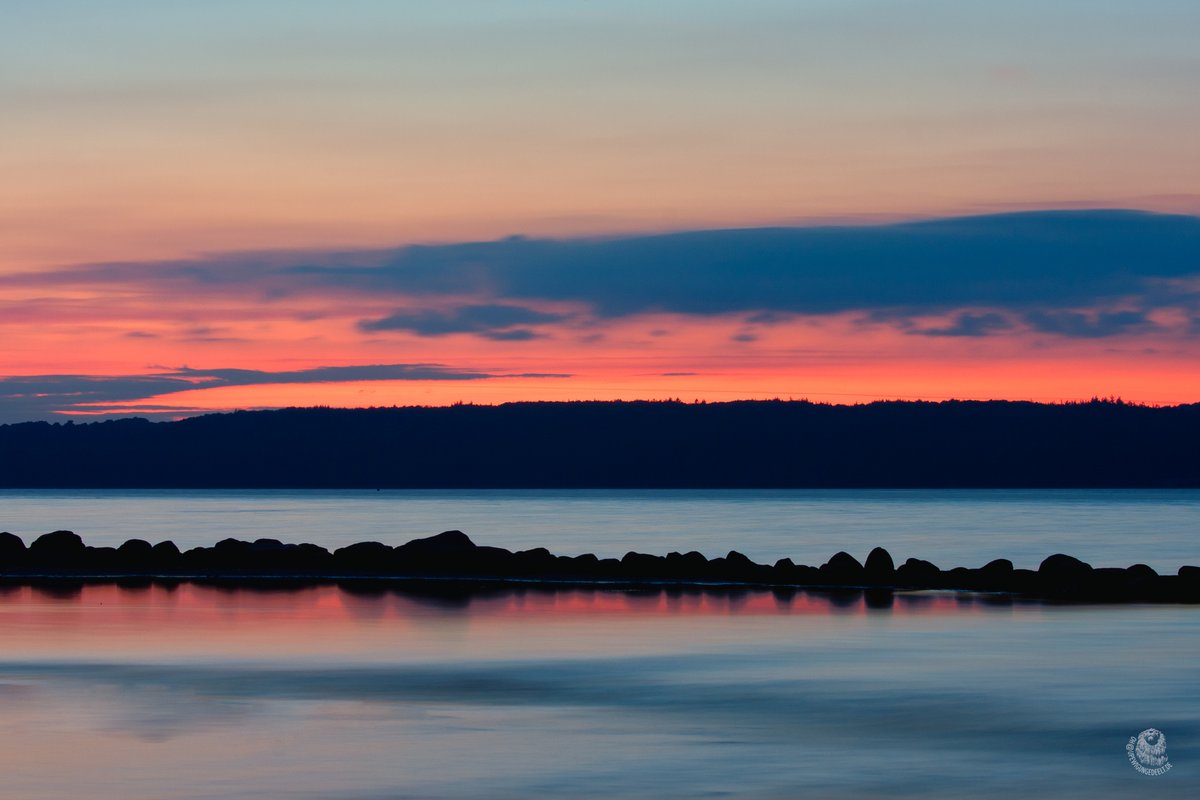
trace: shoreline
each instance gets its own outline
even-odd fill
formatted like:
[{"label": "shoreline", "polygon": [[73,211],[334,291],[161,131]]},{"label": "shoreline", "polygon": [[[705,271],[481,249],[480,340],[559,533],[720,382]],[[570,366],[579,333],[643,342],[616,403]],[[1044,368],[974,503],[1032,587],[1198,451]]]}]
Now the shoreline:
[{"label": "shoreline", "polygon": [[0,586],[95,583],[144,584],[198,583],[236,587],[285,588],[324,584],[401,588],[482,590],[524,588],[566,589],[739,591],[748,590],[888,593],[930,591],[968,592],[1032,600],[1111,603],[1200,603],[1200,566],[1181,566],[1176,575],[1162,575],[1141,563],[1127,568],[1097,568],[1062,553],[1045,558],[1037,570],[1015,569],[1008,559],[996,559],[979,568],[941,569],[927,560],[911,558],[897,567],[884,547],[875,547],[863,562],[842,551],[820,566],[799,565],[784,557],[772,565],[758,564],[736,551],[712,560],[695,551],[661,556],[631,552],[620,558],[599,559],[595,555],[557,556],[542,548],[514,552],[475,544],[461,531],[449,531],[394,547],[378,542],[359,542],[331,552],[314,544],[286,544],[271,538],[249,542],[228,538],[213,545],[182,551],[170,540],[154,544],[134,538],[117,547],[87,547],[77,533],[57,531],[40,536],[28,545],[12,533],[0,532]]}]

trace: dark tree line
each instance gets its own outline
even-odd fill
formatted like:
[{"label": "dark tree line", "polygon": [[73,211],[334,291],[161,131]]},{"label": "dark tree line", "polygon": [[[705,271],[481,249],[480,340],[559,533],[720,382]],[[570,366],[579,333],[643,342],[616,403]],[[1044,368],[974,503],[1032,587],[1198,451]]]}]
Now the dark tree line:
[{"label": "dark tree line", "polygon": [[1100,400],[1059,405],[999,401],[883,402],[852,406],[816,404],[804,401],[747,401],[699,404],[672,402],[553,402],[474,406],[349,409],[311,408],[213,414],[169,423],[130,419],[81,424],[26,423],[0,426],[0,487],[503,487],[1200,487],[1200,404],[1160,408]]}]

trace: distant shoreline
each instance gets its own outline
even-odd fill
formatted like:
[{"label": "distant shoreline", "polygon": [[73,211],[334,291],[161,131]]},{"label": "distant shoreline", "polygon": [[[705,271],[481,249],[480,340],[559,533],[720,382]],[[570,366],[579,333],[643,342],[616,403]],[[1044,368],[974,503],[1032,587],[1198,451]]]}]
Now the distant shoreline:
[{"label": "distant shoreline", "polygon": [[333,583],[363,586],[504,588],[537,586],[549,588],[723,590],[745,588],[889,593],[899,591],[948,590],[1007,594],[1031,599],[1116,603],[1153,602],[1200,603],[1200,566],[1181,566],[1176,575],[1161,575],[1145,564],[1122,568],[1097,568],[1064,554],[1049,555],[1036,570],[1016,569],[1008,559],[996,559],[979,568],[941,569],[927,561],[911,558],[897,567],[886,549],[875,547],[863,563],[841,551],[820,567],[798,565],[785,558],[772,565],[758,564],[736,551],[712,560],[695,551],[661,556],[629,552],[621,559],[600,559],[593,555],[557,556],[542,548],[515,552],[477,544],[457,530],[392,547],[379,542],[360,542],[331,552],[313,544],[286,544],[270,538],[249,542],[226,538],[213,546],[181,550],[170,540],[156,544],[133,538],[119,547],[87,547],[76,533],[57,530],[39,537],[28,546],[13,533],[0,533],[0,586],[76,583],[194,583],[254,587],[282,587]]},{"label": "distant shoreline", "polygon": [[1055,404],[1004,401],[880,402],[851,406],[792,401],[746,401],[698,403],[636,401],[511,403],[503,405],[356,409],[306,408],[216,414],[169,422],[129,419],[79,424],[37,422],[0,425],[0,488],[261,488],[551,489],[556,488],[1200,488],[1200,404],[1156,408],[1098,399],[1089,403]]}]

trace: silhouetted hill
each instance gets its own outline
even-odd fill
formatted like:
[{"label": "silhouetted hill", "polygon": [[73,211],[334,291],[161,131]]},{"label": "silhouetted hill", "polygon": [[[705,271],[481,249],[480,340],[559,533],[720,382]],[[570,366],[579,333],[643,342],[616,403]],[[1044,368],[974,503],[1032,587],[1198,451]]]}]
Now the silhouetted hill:
[{"label": "silhouetted hill", "polygon": [[1157,408],[1107,401],[1060,405],[996,401],[882,402],[853,406],[815,404],[803,401],[747,401],[701,404],[638,402],[510,403],[505,405],[359,409],[310,408],[216,414],[168,423],[133,419],[83,424],[28,423],[0,426],[0,487],[1035,487],[1200,487],[1200,404]]}]

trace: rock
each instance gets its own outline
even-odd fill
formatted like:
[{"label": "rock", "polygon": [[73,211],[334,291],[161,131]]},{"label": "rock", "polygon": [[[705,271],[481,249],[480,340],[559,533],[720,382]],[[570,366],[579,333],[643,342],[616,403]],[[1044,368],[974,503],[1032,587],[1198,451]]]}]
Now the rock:
[{"label": "rock", "polygon": [[397,555],[408,558],[457,555],[471,552],[478,546],[464,533],[457,530],[451,530],[429,537],[412,540],[395,548]]},{"label": "rock", "polygon": [[130,539],[123,543],[116,551],[116,567],[121,570],[136,573],[147,573],[153,571],[155,566],[154,549],[150,543],[141,539]]},{"label": "rock", "polygon": [[99,574],[111,574],[122,569],[116,548],[102,546],[100,547],[85,547],[83,556],[76,568],[81,572]]},{"label": "rock", "polygon": [[170,574],[179,570],[181,566],[181,554],[177,545],[172,540],[166,540],[153,545],[152,550],[153,561],[156,570]]},{"label": "rock", "polygon": [[1161,576],[1145,563],[1122,568],[1096,568],[1063,553],[1045,558],[1038,570],[1016,569],[1008,559],[996,559],[977,569],[958,567],[944,572],[930,562],[912,557],[896,568],[886,548],[874,547],[864,564],[842,551],[819,568],[797,564],[785,557],[770,566],[758,564],[736,549],[712,561],[696,551],[659,556],[630,551],[620,560],[587,554],[573,557],[552,555],[545,547],[512,553],[502,548],[476,545],[461,531],[449,531],[393,548],[381,542],[358,542],[331,553],[316,545],[287,543],[265,537],[249,542],[227,537],[209,548],[195,547],[182,554],[170,540],[153,545],[134,538],[117,547],[88,547],[71,531],[56,531],[37,538],[27,549],[19,537],[0,532],[0,575],[104,576],[113,579],[219,578],[227,584],[240,580],[349,577],[348,584],[361,585],[363,578],[375,579],[437,577],[495,579],[525,578],[549,581],[679,582],[693,585],[669,591],[700,591],[703,583],[758,584],[798,587],[828,587],[846,597],[864,596],[848,588],[865,589],[869,608],[889,608],[892,588],[984,590],[1093,601],[1200,602],[1200,566],[1181,566],[1177,575]]},{"label": "rock", "polygon": [[394,548],[376,541],[369,541],[352,544],[335,550],[332,555],[333,568],[347,574],[367,574],[376,575],[393,574]]},{"label": "rock", "polygon": [[892,585],[895,578],[895,569],[894,562],[889,552],[882,547],[876,547],[869,552],[864,567],[864,572],[867,583],[878,586]]},{"label": "rock", "polygon": [[1085,597],[1094,592],[1093,579],[1093,568],[1088,564],[1068,555],[1062,554],[1054,554],[1043,560],[1038,570],[1038,576],[1042,592],[1050,596]]},{"label": "rock", "polygon": [[1009,590],[1029,594],[1036,593],[1038,584],[1039,578],[1037,571],[1027,569],[1019,568],[1014,570],[1011,577]]},{"label": "rock", "polygon": [[54,569],[63,568],[74,570],[82,566],[85,559],[86,550],[82,539],[72,531],[59,530],[39,536],[29,547],[28,559],[31,564],[42,569]]},{"label": "rock", "polygon": [[975,571],[964,567],[956,567],[942,572],[940,578],[940,588],[953,589],[968,589],[972,588],[976,581],[976,575]]},{"label": "rock", "polygon": [[21,538],[9,532],[0,532],[0,570],[19,569],[23,566],[26,560],[27,553],[25,545]]},{"label": "rock", "polygon": [[1013,562],[1008,559],[999,558],[988,562],[980,570],[985,574],[999,576],[997,577],[1011,576],[1014,569]]},{"label": "rock", "polygon": [[5,531],[0,533],[0,561],[6,560],[12,556],[23,555],[26,550],[25,544],[21,538],[9,532]]},{"label": "rock", "polygon": [[71,531],[60,530],[41,535],[31,544],[29,550],[36,555],[52,554],[81,554],[84,550],[85,546],[80,536]]},{"label": "rock", "polygon": [[941,578],[941,570],[930,561],[910,557],[906,562],[896,569],[895,581],[898,586],[917,589],[938,588]]},{"label": "rock", "polygon": [[178,556],[181,552],[177,545],[172,540],[165,540],[155,544],[152,549],[157,556],[161,558],[163,557]]},{"label": "rock", "polygon": [[[714,560],[721,563],[715,567],[717,574],[721,580],[752,582],[769,581],[771,576],[770,568],[756,563],[746,556],[738,551],[731,550],[723,559]],[[714,562],[709,562],[711,566]]]},{"label": "rock", "polygon": [[1178,591],[1179,599],[1186,602],[1200,602],[1200,566],[1180,566],[1175,581]]},{"label": "rock", "polygon": [[622,577],[629,579],[662,579],[666,577],[667,567],[665,558],[631,551],[626,553],[621,559],[621,567]]},{"label": "rock", "polygon": [[1011,588],[1014,565],[1009,559],[999,558],[991,561],[978,570],[978,580],[979,588],[989,591],[1003,591]]},{"label": "rock", "polygon": [[280,540],[271,538],[261,538],[254,541],[251,545],[251,549],[255,551],[276,551],[284,549],[286,547]]},{"label": "rock", "polygon": [[819,568],[821,582],[825,585],[842,586],[861,586],[865,580],[865,571],[861,563],[844,551],[839,551],[825,564]]},{"label": "rock", "polygon": [[1038,570],[1039,574],[1046,576],[1077,576],[1089,574],[1092,569],[1091,565],[1071,556],[1063,554],[1053,554],[1042,561]]}]

